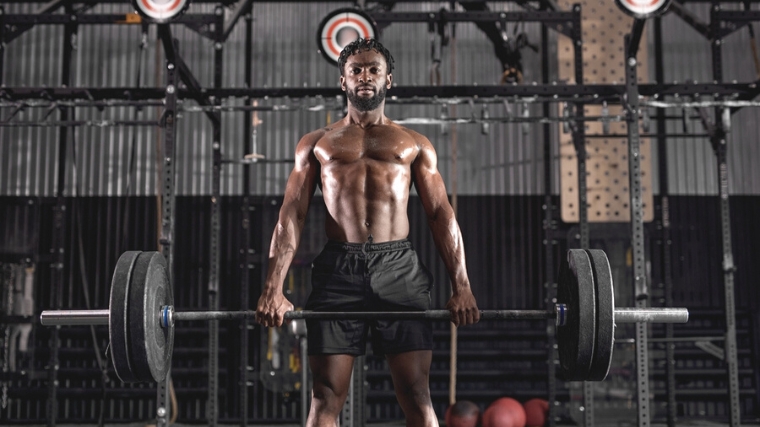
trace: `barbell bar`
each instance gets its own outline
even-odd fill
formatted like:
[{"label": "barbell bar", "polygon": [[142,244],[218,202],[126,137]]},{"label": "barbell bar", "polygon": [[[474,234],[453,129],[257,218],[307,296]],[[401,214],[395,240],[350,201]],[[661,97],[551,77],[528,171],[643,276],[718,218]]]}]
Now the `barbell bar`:
[{"label": "barbell bar", "polygon": [[[175,321],[229,320],[255,318],[255,311],[174,311],[172,290],[168,283],[165,258],[158,252],[129,251],[122,254],[117,263],[112,280],[109,310],[44,310],[39,317],[44,326],[65,325],[109,325],[110,355],[117,375],[124,382],[162,381],[166,376],[171,363]],[[555,320],[561,377],[569,381],[601,381],[607,376],[611,362],[615,323],[686,323],[690,314],[686,308],[614,308],[614,294],[610,264],[603,251],[571,249],[563,263],[558,278],[557,303],[550,310],[480,310],[482,320]],[[450,320],[450,311],[444,310],[378,312],[319,312],[303,310],[285,312],[285,320],[390,320]]]},{"label": "barbell bar", "polygon": [[[450,310],[440,310],[379,312],[321,312],[305,310],[287,311],[284,316],[284,320],[380,320],[384,319],[405,320],[450,320]],[[688,321],[689,311],[683,308],[616,308],[614,314],[616,323],[684,323]],[[41,312],[40,321],[43,326],[108,325],[110,310],[49,310]],[[173,321],[198,321],[254,319],[256,312],[251,310],[243,311],[176,311],[170,306],[165,306],[159,313],[159,320],[164,328]],[[555,319],[557,327],[565,324],[558,313],[563,310],[567,315],[567,307],[562,304],[555,304],[555,312],[542,310],[480,310],[480,320],[546,320]],[[164,318],[171,319],[164,322]]]}]

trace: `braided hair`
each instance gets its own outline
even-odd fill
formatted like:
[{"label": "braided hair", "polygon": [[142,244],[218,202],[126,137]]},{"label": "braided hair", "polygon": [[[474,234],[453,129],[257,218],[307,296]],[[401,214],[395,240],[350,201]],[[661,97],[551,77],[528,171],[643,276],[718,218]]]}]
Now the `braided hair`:
[{"label": "braided hair", "polygon": [[344,68],[349,57],[355,54],[365,51],[374,50],[383,55],[386,61],[388,69],[388,74],[391,74],[394,68],[394,60],[388,49],[383,46],[380,42],[373,38],[359,38],[345,46],[341,52],[338,62],[341,75],[344,75]]}]

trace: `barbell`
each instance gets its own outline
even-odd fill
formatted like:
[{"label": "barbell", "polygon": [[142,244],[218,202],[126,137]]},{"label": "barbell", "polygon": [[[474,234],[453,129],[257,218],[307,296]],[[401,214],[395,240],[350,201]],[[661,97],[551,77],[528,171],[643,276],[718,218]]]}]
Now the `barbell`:
[{"label": "barbell", "polygon": [[[41,313],[40,320],[42,325],[109,325],[110,353],[116,374],[123,382],[144,382],[164,380],[170,367],[173,347],[175,321],[240,319],[255,318],[255,311],[174,311],[173,296],[167,277],[165,257],[157,252],[127,251],[118,259],[113,276],[108,310],[48,310]],[[559,375],[567,381],[600,381],[606,378],[611,364],[615,323],[686,323],[690,314],[686,308],[615,308],[614,303],[614,289],[609,261],[602,250],[568,250],[567,258],[562,264],[558,278],[557,302],[552,310],[481,310],[481,320],[530,320],[553,319],[558,327],[556,333],[560,366]],[[423,311],[371,312],[335,312],[289,311],[284,316],[286,320],[307,319],[320,320],[383,319],[405,320],[414,319],[450,320],[449,310],[428,310]]]}]

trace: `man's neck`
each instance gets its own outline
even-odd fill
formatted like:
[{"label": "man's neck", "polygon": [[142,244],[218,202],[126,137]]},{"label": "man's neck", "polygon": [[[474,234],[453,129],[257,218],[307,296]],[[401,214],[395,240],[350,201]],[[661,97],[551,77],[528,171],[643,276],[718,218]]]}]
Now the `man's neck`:
[{"label": "man's neck", "polygon": [[384,109],[384,104],[375,109],[370,111],[360,111],[349,105],[346,119],[348,124],[356,124],[363,128],[366,128],[377,125],[382,125],[387,121],[383,111]]}]

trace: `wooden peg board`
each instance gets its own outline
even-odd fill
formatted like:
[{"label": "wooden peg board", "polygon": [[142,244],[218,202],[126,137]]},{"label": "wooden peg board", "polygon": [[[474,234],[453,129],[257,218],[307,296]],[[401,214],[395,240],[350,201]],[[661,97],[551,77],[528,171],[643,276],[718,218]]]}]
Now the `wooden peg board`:
[{"label": "wooden peg board", "polygon": [[[630,222],[630,201],[628,167],[628,149],[627,138],[611,137],[607,138],[589,138],[585,140],[586,153],[588,217],[589,222]],[[630,30],[634,18],[623,13],[612,1],[584,0],[580,2],[582,9],[583,62],[584,84],[625,84],[624,37]],[[564,222],[579,222],[578,197],[577,157],[571,134],[563,131],[561,126],[560,133],[561,216]],[[647,138],[640,138],[642,199],[644,210],[644,221],[652,221],[654,216],[652,186],[651,141]],[[559,79],[570,84],[575,84],[574,51],[571,38],[558,36]],[[640,83],[648,80],[646,31],[640,41],[637,75]],[[609,122],[609,134],[627,134],[627,129],[625,121]],[[588,121],[586,125],[586,134],[602,135],[603,130],[602,122]],[[585,106],[585,116],[601,116],[603,106]],[[622,107],[618,105],[608,105],[609,115],[614,117],[622,114]],[[560,0],[558,6],[569,11],[576,1]]]}]

